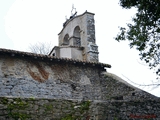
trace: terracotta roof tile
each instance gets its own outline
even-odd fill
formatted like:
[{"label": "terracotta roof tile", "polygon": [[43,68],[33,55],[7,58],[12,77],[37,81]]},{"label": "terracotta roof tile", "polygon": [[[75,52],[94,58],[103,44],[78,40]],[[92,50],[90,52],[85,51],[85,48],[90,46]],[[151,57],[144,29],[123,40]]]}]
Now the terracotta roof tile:
[{"label": "terracotta roof tile", "polygon": [[28,52],[24,52],[15,50],[5,49],[0,48],[0,55],[4,54],[8,54],[17,57],[15,56],[25,57],[29,57],[35,59],[41,59],[41,60],[43,59],[53,61],[51,60],[55,60],[63,62],[79,63],[85,65],[90,65],[94,66],[103,67],[111,68],[111,65],[98,62],[93,62],[80,60],[76,59],[64,58],[60,58],[53,56],[46,55],[33,53]]}]

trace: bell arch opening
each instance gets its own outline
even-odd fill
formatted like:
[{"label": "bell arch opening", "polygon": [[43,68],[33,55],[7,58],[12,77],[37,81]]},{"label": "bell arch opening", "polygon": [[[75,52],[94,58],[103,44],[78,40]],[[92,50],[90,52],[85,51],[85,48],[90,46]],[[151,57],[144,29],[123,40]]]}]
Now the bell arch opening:
[{"label": "bell arch opening", "polygon": [[64,37],[63,44],[64,45],[69,45],[69,35],[67,33]]},{"label": "bell arch opening", "polygon": [[80,27],[78,26],[77,25],[74,29],[73,33],[74,43],[73,45],[77,46],[81,46],[81,42],[80,31]]}]

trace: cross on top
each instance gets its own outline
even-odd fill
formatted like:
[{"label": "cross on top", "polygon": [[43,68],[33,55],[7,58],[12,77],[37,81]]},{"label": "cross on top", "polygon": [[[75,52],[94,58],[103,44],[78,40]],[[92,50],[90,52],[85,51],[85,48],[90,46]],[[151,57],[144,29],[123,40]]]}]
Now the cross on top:
[{"label": "cross on top", "polygon": [[72,6],[71,15],[73,16],[76,12],[77,14],[76,8],[74,8],[74,3]]}]

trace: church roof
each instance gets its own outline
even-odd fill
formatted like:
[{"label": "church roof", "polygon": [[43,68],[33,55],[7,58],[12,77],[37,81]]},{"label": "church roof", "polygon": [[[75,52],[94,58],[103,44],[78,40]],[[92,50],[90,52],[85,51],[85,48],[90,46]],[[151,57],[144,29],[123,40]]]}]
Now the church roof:
[{"label": "church roof", "polygon": [[104,67],[111,68],[111,65],[98,62],[83,61],[81,60],[66,58],[60,58],[53,56],[46,55],[33,53],[29,52],[25,52],[14,50],[0,48],[0,55],[9,55],[13,57],[18,57],[27,58],[36,59],[44,61],[48,61],[52,62],[50,61],[60,62],[64,62],[73,64],[86,65],[104,68]]}]

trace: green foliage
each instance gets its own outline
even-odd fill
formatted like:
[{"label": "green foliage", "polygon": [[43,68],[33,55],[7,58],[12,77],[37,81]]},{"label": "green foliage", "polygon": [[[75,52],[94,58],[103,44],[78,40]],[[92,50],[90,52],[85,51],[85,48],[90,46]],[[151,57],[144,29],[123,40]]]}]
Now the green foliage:
[{"label": "green foliage", "polygon": [[29,106],[28,105],[28,104],[20,99],[21,98],[16,98],[13,102],[8,104],[8,109],[12,110],[15,109],[24,109]]},{"label": "green foliage", "polygon": [[14,112],[16,113],[13,112],[8,115],[16,120],[20,120],[18,119],[23,120],[24,120],[28,118],[30,118],[30,116],[24,113]]},{"label": "green foliage", "polygon": [[114,120],[118,120],[118,118],[116,117],[114,117]]},{"label": "green foliage", "polygon": [[62,120],[75,120],[77,118],[74,117],[70,114],[61,119]]},{"label": "green foliage", "polygon": [[[31,117],[27,114],[23,112],[22,111],[26,109],[27,107],[28,109],[28,104],[20,99],[21,98],[14,98],[13,101],[9,101],[7,98],[3,98],[1,101],[1,103],[7,106],[8,116],[16,120],[21,119],[22,120],[24,120]],[[22,110],[21,112],[19,111]]]},{"label": "green foliage", "polygon": [[46,113],[51,112],[53,111],[53,105],[51,104],[44,104],[43,106],[44,108],[44,112],[45,110],[44,114],[48,114]]},{"label": "green foliage", "polygon": [[35,98],[34,97],[30,97],[29,100],[35,100]]},{"label": "green foliage", "polygon": [[83,103],[82,101],[80,108],[82,111],[87,110],[89,110],[90,102],[91,101],[84,101]]},{"label": "green foliage", "polygon": [[143,60],[149,65],[150,69],[152,69],[156,70],[157,77],[159,80],[160,72],[160,65],[159,67],[160,61],[160,0],[120,0],[120,6],[122,6],[122,8],[129,9],[133,7],[137,8],[137,14],[136,12],[135,17],[132,18],[133,24],[127,23],[128,28],[126,28],[120,27],[120,32],[115,39],[118,41],[124,40],[128,40],[130,43],[130,47],[132,48],[134,47],[140,52],[141,60]]},{"label": "green foliage", "polygon": [[9,104],[8,103],[8,99],[6,98],[2,98],[1,103],[5,105]]},{"label": "green foliage", "polygon": [[[85,113],[86,112],[90,109],[89,108],[91,102],[89,101],[82,101],[84,102],[80,103],[79,107],[75,109],[74,109],[73,109],[72,113],[65,116],[66,117],[61,118],[61,120],[78,120],[82,119],[82,118]],[[80,115],[75,115],[76,112],[80,112],[82,114]],[[73,107],[74,108],[74,105]]]},{"label": "green foliage", "polygon": [[53,105],[51,104],[49,105],[47,105],[45,106],[47,111],[49,111],[53,109]]},{"label": "green foliage", "polygon": [[[1,112],[0,116],[3,116],[7,117],[9,119],[17,120],[21,120],[34,119],[33,117],[49,116],[54,114],[55,113],[60,112],[61,115],[62,113],[62,118],[59,119],[64,120],[76,120],[87,119],[91,116],[87,115],[90,113],[88,112],[91,102],[89,101],[74,102],[70,101],[60,101],[58,100],[54,101],[54,100],[44,103],[46,102],[37,101],[37,99],[33,98],[24,99],[20,98],[9,98],[3,97],[5,98],[0,98],[0,104],[2,104],[2,109],[4,109],[6,114],[4,115]],[[46,100],[45,98],[44,101]],[[63,111],[60,111],[61,110]],[[42,116],[39,116],[40,115]]]}]

